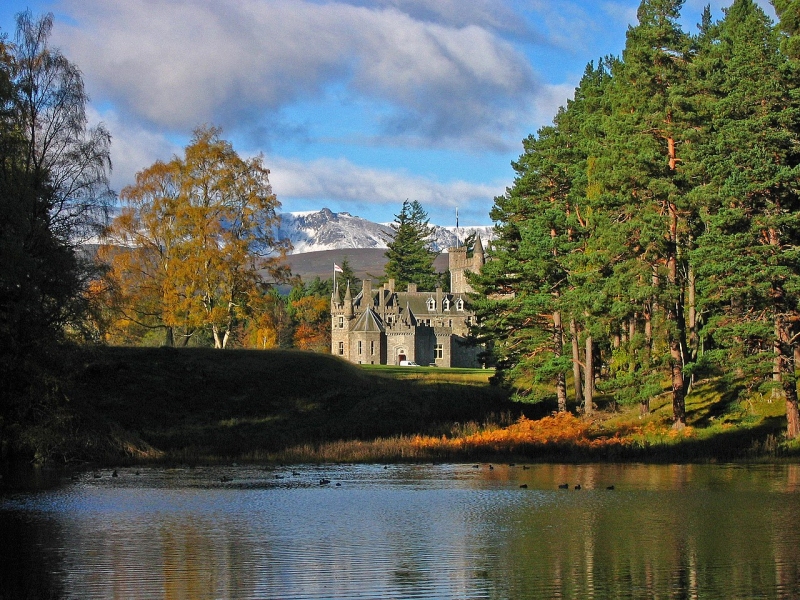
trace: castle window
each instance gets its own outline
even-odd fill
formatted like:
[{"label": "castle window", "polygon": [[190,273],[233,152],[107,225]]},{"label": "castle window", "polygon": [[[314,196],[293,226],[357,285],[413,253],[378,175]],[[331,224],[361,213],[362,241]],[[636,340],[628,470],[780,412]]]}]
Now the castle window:
[{"label": "castle window", "polygon": [[427,307],[429,311],[435,311],[436,309],[436,302],[434,298],[430,297],[427,301]]},{"label": "castle window", "polygon": [[373,355],[375,354],[375,343],[376,342],[372,341],[370,343],[370,354]]},{"label": "castle window", "polygon": [[360,339],[358,342],[358,354],[361,355],[362,353],[362,342]]},{"label": "castle window", "polygon": [[338,351],[339,355],[343,355],[344,353],[344,342],[342,341],[341,340],[338,344]]},{"label": "castle window", "polygon": [[449,311],[450,309],[450,301],[448,298],[444,298],[443,301],[443,308],[445,311]]},{"label": "castle window", "polygon": [[343,316],[339,316],[338,318],[339,322],[339,328],[344,328],[344,318]]},{"label": "castle window", "polygon": [[436,344],[434,348],[434,358],[437,359],[442,359],[443,357],[443,345],[441,344]]},{"label": "castle window", "polygon": [[464,302],[463,300],[460,296],[456,301],[456,310],[459,311],[463,311],[464,309]]}]

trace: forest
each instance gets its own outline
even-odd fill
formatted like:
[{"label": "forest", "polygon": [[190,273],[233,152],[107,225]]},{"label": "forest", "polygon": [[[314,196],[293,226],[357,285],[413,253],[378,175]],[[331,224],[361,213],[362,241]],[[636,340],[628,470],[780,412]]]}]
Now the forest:
[{"label": "forest", "polygon": [[685,395],[700,378],[719,378],[742,395],[785,400],[788,440],[800,435],[795,369],[800,335],[800,218],[800,86],[800,5],[786,0],[774,0],[778,26],[751,0],[735,0],[717,21],[707,7],[694,34],[680,28],[682,0],[643,0],[638,9],[638,24],[629,28],[621,57],[605,57],[588,65],[574,96],[549,125],[524,140],[524,151],[514,166],[517,176],[504,195],[495,199],[491,214],[498,235],[482,273],[473,275],[482,339],[492,345],[500,380],[514,389],[517,398],[534,401],[556,393],[559,410],[564,411],[569,395],[582,403],[584,416],[592,413],[596,393],[610,396],[620,405],[637,405],[647,414],[650,400],[666,390],[671,395],[674,428],[686,426]]}]

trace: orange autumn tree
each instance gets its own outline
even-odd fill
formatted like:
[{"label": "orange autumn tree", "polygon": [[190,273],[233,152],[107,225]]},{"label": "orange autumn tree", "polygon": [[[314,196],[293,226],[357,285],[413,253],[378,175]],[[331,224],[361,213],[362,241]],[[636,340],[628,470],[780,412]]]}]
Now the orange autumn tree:
[{"label": "orange autumn tree", "polygon": [[165,343],[172,346],[177,329],[187,339],[197,330],[206,330],[212,335],[215,348],[226,348],[236,322],[246,318],[257,309],[261,297],[270,285],[286,278],[288,269],[283,260],[290,245],[274,235],[280,204],[273,192],[261,158],[241,159],[229,142],[221,140],[218,128],[199,128],[181,158],[176,157],[168,163],[158,162],[137,175],[136,183],[122,190],[121,198],[127,207],[108,229],[108,243],[103,255],[109,259],[111,280],[118,293],[121,317],[148,327],[163,327],[166,331]]},{"label": "orange autumn tree", "polygon": [[159,161],[136,175],[136,183],[123,189],[120,196],[125,205],[106,231],[105,244],[99,248],[98,258],[111,267],[107,275],[108,301],[117,318],[112,326],[112,339],[129,341],[133,336],[129,332],[160,328],[166,331],[165,345],[174,346],[175,332],[179,328],[185,343],[194,332],[174,309],[179,293],[175,270],[180,254],[179,249],[184,233],[180,215],[180,162],[177,158],[167,163]]},{"label": "orange autumn tree", "polygon": [[309,295],[292,302],[294,318],[297,324],[293,338],[295,347],[305,350],[311,350],[319,352],[329,352],[331,342],[329,321],[330,317],[330,300],[316,295]]}]

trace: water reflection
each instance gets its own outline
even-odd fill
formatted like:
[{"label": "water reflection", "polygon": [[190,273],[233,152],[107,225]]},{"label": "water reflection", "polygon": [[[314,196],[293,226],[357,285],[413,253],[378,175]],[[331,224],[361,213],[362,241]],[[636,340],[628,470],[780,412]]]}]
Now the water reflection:
[{"label": "water reflection", "polygon": [[271,471],[249,468],[120,470],[118,478],[86,476],[57,488],[34,492],[4,492],[0,499],[0,524],[5,542],[0,555],[0,598],[395,598],[662,598],[790,598],[800,596],[800,466],[504,465],[402,465],[308,467]]}]

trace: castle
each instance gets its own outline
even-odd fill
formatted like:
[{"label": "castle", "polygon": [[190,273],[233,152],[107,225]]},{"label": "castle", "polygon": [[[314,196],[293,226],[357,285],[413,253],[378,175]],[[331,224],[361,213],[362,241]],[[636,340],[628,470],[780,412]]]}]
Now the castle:
[{"label": "castle", "polygon": [[445,292],[440,288],[433,292],[418,291],[416,284],[409,284],[406,292],[396,291],[393,278],[379,288],[373,290],[370,278],[364,279],[362,291],[353,298],[348,281],[344,301],[339,301],[339,293],[335,290],[331,299],[332,328],[331,353],[355,363],[399,365],[401,361],[412,361],[422,366],[433,365],[444,367],[480,367],[478,357],[482,347],[469,343],[470,326],[474,324],[475,315],[470,309],[468,293],[472,292],[465,275],[466,271],[479,272],[486,257],[479,236],[469,257],[465,247],[448,248],[451,292]]}]

